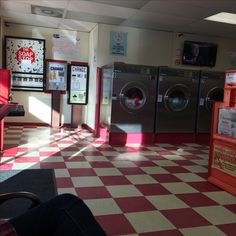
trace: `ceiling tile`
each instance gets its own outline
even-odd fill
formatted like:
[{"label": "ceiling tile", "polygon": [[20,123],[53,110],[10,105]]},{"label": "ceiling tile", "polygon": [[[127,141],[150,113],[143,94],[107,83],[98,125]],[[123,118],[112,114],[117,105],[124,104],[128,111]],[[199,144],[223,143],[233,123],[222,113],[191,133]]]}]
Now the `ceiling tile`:
[{"label": "ceiling tile", "polygon": [[18,2],[8,1],[3,1],[5,2],[1,2],[1,9],[0,7],[1,12],[3,12],[7,10],[16,11],[16,12],[31,13],[31,8],[30,4]]},{"label": "ceiling tile", "polygon": [[5,4],[5,2],[10,2],[16,4],[14,3],[23,4],[34,5],[45,6],[50,7],[63,8],[63,9],[67,7],[68,3],[71,0],[2,0],[2,4]]},{"label": "ceiling tile", "polygon": [[[201,7],[203,8],[214,9],[220,11],[224,11],[235,12],[236,14],[236,4],[235,0],[199,0],[179,0],[180,3],[188,5]],[[169,0],[168,0],[166,1],[171,1]]]},{"label": "ceiling tile", "polygon": [[39,15],[27,14],[24,15],[20,14],[20,15],[14,12],[10,13],[9,12],[7,13],[8,17],[6,17],[6,22],[29,25],[29,21],[30,23],[30,25],[37,26],[46,27],[57,28],[59,24],[60,20],[60,19],[52,17],[38,16]]},{"label": "ceiling tile", "polygon": [[129,0],[131,1],[123,0],[114,1],[110,0],[87,0],[90,1],[100,3],[111,5],[119,6],[124,7],[136,9],[139,9],[143,7],[146,3],[150,1],[151,0]]},{"label": "ceiling tile", "polygon": [[133,15],[133,14],[137,11],[133,9],[116,6],[109,5],[96,3],[97,2],[85,1],[71,1],[67,9],[70,11],[74,11],[90,13],[95,15],[108,16],[116,17],[121,18],[127,18]]},{"label": "ceiling tile", "polygon": [[175,26],[189,24],[193,22],[194,21],[193,19],[180,17],[169,15],[157,13],[148,12],[140,11],[138,13],[128,19],[134,21],[136,21],[135,20],[151,22],[158,24],[171,25]]},{"label": "ceiling tile", "polygon": [[59,28],[64,29],[70,30],[74,30],[86,32],[89,32],[98,24],[94,23],[82,21],[72,20],[67,19],[63,19],[60,24],[59,27]]},{"label": "ceiling tile", "polygon": [[216,13],[218,11],[211,9],[204,8],[197,6],[193,6],[182,3],[178,1],[171,1],[165,0],[167,1],[154,0],[156,1],[151,1],[145,5],[142,9],[143,11],[147,11],[164,14],[175,16],[178,16],[186,18],[201,19]]},{"label": "ceiling tile", "polygon": [[96,23],[96,22],[100,23],[111,24],[119,24],[124,21],[124,19],[116,17],[112,17],[99,15],[89,14],[91,13],[80,12],[68,11],[65,18],[68,19],[83,21],[91,22]]}]

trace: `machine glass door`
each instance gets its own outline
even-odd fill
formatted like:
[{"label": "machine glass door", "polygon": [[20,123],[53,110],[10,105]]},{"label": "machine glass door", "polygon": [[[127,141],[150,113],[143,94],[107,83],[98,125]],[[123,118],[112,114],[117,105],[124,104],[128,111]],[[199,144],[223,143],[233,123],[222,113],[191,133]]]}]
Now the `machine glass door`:
[{"label": "machine glass door", "polygon": [[223,101],[224,95],[224,90],[223,88],[215,87],[211,89],[208,93],[206,97],[206,101],[205,106],[206,104],[206,109],[210,112],[212,112],[213,105],[215,101]]},{"label": "machine glass door", "polygon": [[187,86],[180,84],[176,84],[176,85],[167,90],[167,91],[164,97],[164,102],[166,109],[167,109],[172,112],[179,112],[184,111],[187,107],[190,101],[190,92]]},{"label": "machine glass door", "polygon": [[126,84],[122,89],[120,95],[120,102],[121,106],[126,112],[133,113],[137,113],[141,111],[144,107],[146,103],[147,97],[147,93],[145,88],[142,84],[133,82]]}]

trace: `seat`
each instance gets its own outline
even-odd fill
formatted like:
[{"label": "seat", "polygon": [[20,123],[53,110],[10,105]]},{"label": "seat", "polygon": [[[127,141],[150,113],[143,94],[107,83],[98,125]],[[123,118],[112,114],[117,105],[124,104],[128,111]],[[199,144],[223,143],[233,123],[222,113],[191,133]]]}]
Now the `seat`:
[{"label": "seat", "polygon": [[36,206],[40,204],[41,202],[40,198],[35,194],[33,193],[27,192],[23,192],[23,191],[21,192],[12,192],[8,193],[0,194],[0,205],[9,200],[17,198],[23,198],[28,199],[32,201],[32,203],[30,207],[31,208]]},{"label": "seat", "polygon": [[[1,194],[0,195],[0,206],[6,202],[10,200],[19,199],[26,199],[30,201],[31,203],[30,207],[28,208],[30,209],[34,207],[39,205],[41,202],[40,198],[35,194],[30,192],[26,192],[20,191],[22,192],[12,192]],[[27,210],[26,208],[25,210]],[[9,218],[8,216],[7,218]]]}]

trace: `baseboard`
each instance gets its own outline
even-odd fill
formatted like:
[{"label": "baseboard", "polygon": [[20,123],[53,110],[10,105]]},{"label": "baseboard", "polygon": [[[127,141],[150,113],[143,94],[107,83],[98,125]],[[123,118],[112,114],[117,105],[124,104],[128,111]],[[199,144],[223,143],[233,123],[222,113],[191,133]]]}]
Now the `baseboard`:
[{"label": "baseboard", "polygon": [[86,129],[90,132],[94,134],[96,133],[94,129],[93,129],[89,126],[86,124],[84,123],[80,126],[85,129]]}]

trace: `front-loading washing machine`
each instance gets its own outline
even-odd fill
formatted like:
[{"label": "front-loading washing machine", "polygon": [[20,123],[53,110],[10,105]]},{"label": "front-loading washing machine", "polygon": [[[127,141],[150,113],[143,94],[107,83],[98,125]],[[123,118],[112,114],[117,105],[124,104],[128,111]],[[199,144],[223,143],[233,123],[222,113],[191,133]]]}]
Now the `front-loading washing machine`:
[{"label": "front-loading washing machine", "polygon": [[211,71],[201,71],[200,81],[199,86],[199,92],[198,109],[197,114],[196,133],[210,133],[211,128],[212,112],[213,105],[215,101],[223,101],[224,95],[224,81],[225,73],[221,72]]},{"label": "front-loading washing machine", "polygon": [[166,67],[159,67],[159,73],[157,94],[155,130],[156,134],[175,133],[189,133],[193,134],[195,131],[196,116],[197,104],[198,93],[199,75],[199,71],[179,69],[172,68]]},{"label": "front-loading washing machine", "polygon": [[102,67],[101,76],[101,87],[100,110],[100,125],[107,125],[110,133],[150,133],[154,133],[155,102],[156,95],[157,73],[157,67],[136,65],[116,62],[114,64],[108,65]]}]

